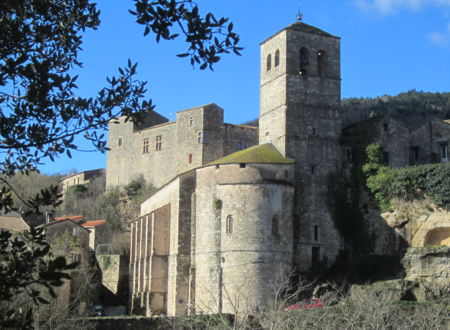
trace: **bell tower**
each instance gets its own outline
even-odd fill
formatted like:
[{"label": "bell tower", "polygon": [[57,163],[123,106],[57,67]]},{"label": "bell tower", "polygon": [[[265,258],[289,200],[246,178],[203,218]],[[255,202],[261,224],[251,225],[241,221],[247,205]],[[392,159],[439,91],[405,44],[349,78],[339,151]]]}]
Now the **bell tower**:
[{"label": "bell tower", "polygon": [[271,142],[285,156],[295,160],[295,183],[296,193],[294,209],[294,239],[295,245],[294,258],[298,270],[306,271],[320,264],[331,265],[339,252],[341,242],[340,237],[335,227],[327,204],[330,178],[339,174],[341,152],[338,140],[342,129],[340,109],[341,96],[340,61],[340,38],[302,22],[296,22],[264,41],[261,45],[260,120],[260,143]]}]

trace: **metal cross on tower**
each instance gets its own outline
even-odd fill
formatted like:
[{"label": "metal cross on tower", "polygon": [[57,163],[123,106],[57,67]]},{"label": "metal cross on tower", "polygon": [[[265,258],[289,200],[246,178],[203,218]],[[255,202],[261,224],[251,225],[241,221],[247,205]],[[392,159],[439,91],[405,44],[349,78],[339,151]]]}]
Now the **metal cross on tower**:
[{"label": "metal cross on tower", "polygon": [[298,11],[296,19],[297,17],[297,21],[302,21],[303,19],[303,15],[300,10],[300,9],[299,7]]}]

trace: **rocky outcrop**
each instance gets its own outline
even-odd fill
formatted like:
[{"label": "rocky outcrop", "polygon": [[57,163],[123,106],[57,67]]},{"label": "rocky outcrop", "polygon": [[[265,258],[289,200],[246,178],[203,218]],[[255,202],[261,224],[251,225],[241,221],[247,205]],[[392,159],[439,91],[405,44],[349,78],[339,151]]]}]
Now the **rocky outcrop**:
[{"label": "rocky outcrop", "polygon": [[404,280],[414,284],[410,289],[410,293],[419,301],[423,301],[446,298],[450,299],[450,247],[440,246],[442,247],[413,247],[408,249],[402,261],[402,264],[405,270],[405,276]]},{"label": "rocky outcrop", "polygon": [[384,213],[381,215],[389,226],[394,229],[411,247],[420,247],[434,245],[450,246],[450,212],[438,207],[426,199],[409,202],[399,200],[393,201],[394,212]]}]

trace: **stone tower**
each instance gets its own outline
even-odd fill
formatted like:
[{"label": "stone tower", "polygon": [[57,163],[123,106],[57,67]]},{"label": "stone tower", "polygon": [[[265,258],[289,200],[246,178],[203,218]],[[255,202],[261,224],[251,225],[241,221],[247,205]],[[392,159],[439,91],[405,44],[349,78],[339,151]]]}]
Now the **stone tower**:
[{"label": "stone tower", "polygon": [[341,154],[338,139],[342,128],[340,112],[340,38],[334,36],[317,28],[301,22],[297,22],[280,31],[261,44],[261,66],[260,143],[272,142],[284,156],[295,160],[294,244],[294,261],[298,271],[307,271],[319,265],[331,265],[338,254],[341,246],[340,237],[334,225],[329,205],[329,185],[338,174]]}]

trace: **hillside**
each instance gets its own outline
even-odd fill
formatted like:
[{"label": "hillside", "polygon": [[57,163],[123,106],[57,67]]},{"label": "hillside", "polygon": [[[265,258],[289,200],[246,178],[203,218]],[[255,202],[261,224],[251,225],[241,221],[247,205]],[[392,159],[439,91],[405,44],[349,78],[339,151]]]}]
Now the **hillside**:
[{"label": "hillside", "polygon": [[393,96],[386,95],[374,98],[350,98],[342,100],[343,114],[343,120],[345,126],[367,119],[374,115],[384,114],[388,114],[405,123],[412,128],[416,128],[432,118],[446,119],[450,118],[450,92],[444,93],[434,93],[412,90]]},{"label": "hillside", "polygon": [[[386,113],[403,122],[412,128],[416,128],[433,118],[450,119],[450,92],[442,93],[435,93],[412,90],[393,96],[388,95],[372,98],[348,98],[342,100],[342,108],[344,127],[367,119],[374,115]],[[258,117],[254,119],[247,121],[241,124],[259,127]]]}]

